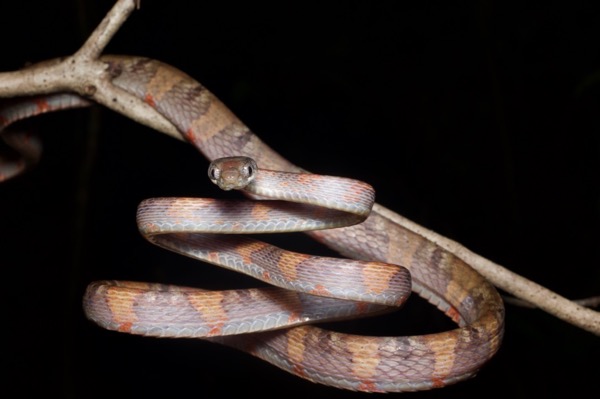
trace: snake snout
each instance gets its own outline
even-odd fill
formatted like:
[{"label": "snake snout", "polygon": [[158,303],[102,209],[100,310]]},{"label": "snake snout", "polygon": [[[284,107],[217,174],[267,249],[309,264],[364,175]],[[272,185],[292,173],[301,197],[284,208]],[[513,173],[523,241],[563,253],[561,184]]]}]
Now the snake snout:
[{"label": "snake snout", "polygon": [[238,172],[237,170],[227,170],[222,172],[218,184],[220,188],[224,190],[239,189],[243,188],[246,184],[243,178]]}]

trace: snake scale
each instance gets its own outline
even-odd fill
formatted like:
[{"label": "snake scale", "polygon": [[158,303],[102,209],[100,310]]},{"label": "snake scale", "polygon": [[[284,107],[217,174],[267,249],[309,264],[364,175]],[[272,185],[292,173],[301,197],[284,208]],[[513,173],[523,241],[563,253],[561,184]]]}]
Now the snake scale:
[{"label": "snake scale", "polygon": [[[93,282],[88,286],[83,303],[87,317],[106,328],[129,333],[157,336],[195,336],[238,348],[305,379],[344,389],[374,392],[416,391],[442,387],[471,377],[498,351],[503,336],[504,312],[502,301],[494,287],[462,260],[395,222],[393,212],[373,202],[373,195],[366,184],[348,178],[342,182],[350,191],[337,190],[337,178],[318,184],[323,177],[309,174],[285,159],[258,138],[218,99],[194,79],[169,65],[150,59],[125,56],[103,56],[114,85],[144,100],[177,127],[183,137],[211,161],[226,157],[250,157],[257,163],[231,169],[236,173],[256,174],[257,181],[265,182],[284,172],[277,194],[259,189],[260,183],[252,182],[245,189],[249,197],[258,201],[218,201],[186,198],[157,198],[144,201],[138,208],[138,222],[141,232],[152,242],[166,248],[214,263],[224,263],[279,287],[216,292],[157,284],[108,281]],[[388,311],[406,300],[411,281],[413,291],[440,309],[459,326],[452,330],[428,335],[375,337],[352,335],[326,330],[307,323],[324,319],[338,319]],[[268,217],[275,217],[276,223],[298,230],[315,229],[306,233],[350,259],[319,259],[306,255],[290,253],[243,236],[227,234],[272,229],[273,222],[261,222]],[[20,102],[0,111],[0,130],[20,119],[45,112],[90,105],[90,101],[73,94],[57,94]],[[20,159],[0,167],[0,182],[20,172],[26,165]],[[207,219],[221,234],[189,231]],[[228,173],[229,165],[220,165],[211,168],[211,179]],[[288,194],[292,186],[306,190],[304,194]],[[254,315],[255,309],[266,309],[272,316]],[[32,147],[39,154],[37,143],[32,141],[22,145]],[[251,161],[244,158],[235,158],[234,165]],[[260,201],[274,195],[284,200]],[[262,266],[262,260],[275,262],[270,266]],[[335,190],[316,195],[320,189]],[[337,274],[330,276],[328,269],[338,270]],[[325,224],[315,214],[331,221]],[[289,200],[302,202],[290,205]]]}]

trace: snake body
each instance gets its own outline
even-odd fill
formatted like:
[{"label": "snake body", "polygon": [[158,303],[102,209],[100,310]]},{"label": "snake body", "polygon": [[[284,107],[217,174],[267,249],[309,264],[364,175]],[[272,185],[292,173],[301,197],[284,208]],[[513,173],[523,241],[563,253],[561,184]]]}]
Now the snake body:
[{"label": "snake body", "polygon": [[[198,336],[246,351],[302,378],[339,388],[375,392],[409,391],[436,388],[472,377],[498,350],[503,336],[504,310],[500,297],[492,285],[462,260],[395,222],[393,212],[377,204],[369,211],[372,194],[357,199],[352,193],[365,192],[365,183],[347,180],[348,191],[325,195],[325,200],[347,196],[349,204],[366,203],[367,209],[349,209],[331,201],[315,210],[313,194],[319,190],[308,183],[319,179],[287,161],[258,138],[221,102],[198,82],[177,69],[154,60],[132,57],[106,56],[102,59],[106,64],[114,85],[141,98],[174,124],[186,140],[195,146],[210,160],[236,156],[253,158],[262,170],[284,172],[283,199],[298,201],[298,195],[287,194],[285,186],[294,179],[309,192],[296,208],[282,201],[224,202],[209,200],[163,198],[146,200],[138,208],[139,229],[152,243],[214,263],[225,263],[280,287],[240,291],[212,292],[154,284],[104,281],[90,284],[83,301],[87,316],[104,327],[124,332],[158,336]],[[336,319],[386,311],[404,301],[410,278],[413,291],[440,309],[459,326],[455,329],[440,333],[415,336],[379,337],[349,335],[302,324],[325,318]],[[315,211],[327,219],[343,220],[336,226],[321,224],[307,234],[352,260],[352,267],[331,259],[343,272],[331,278],[313,257],[285,252],[250,239],[228,234],[243,231],[245,222],[254,230],[259,226],[268,226],[261,221],[270,214],[284,224],[294,224],[304,215],[310,220]],[[53,109],[49,107],[41,108],[29,102],[30,111],[0,112],[0,123],[3,127],[22,117]],[[69,94],[55,95],[68,107],[89,105],[87,101]],[[189,231],[208,220],[209,224],[220,226],[222,234]],[[269,198],[271,191],[249,191],[248,196],[255,199]],[[261,306],[269,308],[272,316],[249,317]],[[274,261],[269,270],[261,262],[265,259]],[[251,307],[238,308],[243,301]],[[200,208],[210,213],[200,216]],[[287,323],[295,327],[281,329]]]}]

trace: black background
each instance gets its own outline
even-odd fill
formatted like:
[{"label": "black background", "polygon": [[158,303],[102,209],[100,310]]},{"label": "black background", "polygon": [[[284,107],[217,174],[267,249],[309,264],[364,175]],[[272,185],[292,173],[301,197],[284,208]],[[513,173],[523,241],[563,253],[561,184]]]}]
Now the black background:
[{"label": "black background", "polygon": [[[357,177],[374,184],[380,203],[565,296],[584,297],[599,294],[600,161],[600,14],[591,2],[493,2],[282,2],[277,4],[173,1],[144,1],[108,47],[107,52],[148,56],[165,61],[192,75],[210,89],[271,146],[298,165],[315,172]],[[134,214],[141,199],[158,196],[224,196],[205,179],[207,162],[192,148],[99,107],[44,116],[19,125],[39,132],[45,144],[43,160],[32,172],[0,186],[0,262],[3,271],[2,308],[4,390],[18,392],[10,397],[53,395],[69,398],[96,398],[105,395],[152,398],[191,395],[198,397],[357,397],[362,395],[320,386],[296,378],[246,354],[203,341],[150,339],[105,331],[84,319],[80,300],[87,283],[101,278],[164,282],[212,288],[232,288],[255,283],[154,247],[138,235]],[[597,396],[599,338],[539,311],[507,306],[506,337],[500,352],[473,380],[440,390],[407,395],[411,397],[480,397],[491,394],[512,397]],[[112,4],[108,1],[60,1],[3,2],[0,7],[2,47],[0,70],[11,71],[29,62],[74,53]],[[379,322],[377,333],[426,333],[445,327],[444,316],[413,298],[405,311]],[[325,253],[318,245],[294,234],[289,247]]]}]

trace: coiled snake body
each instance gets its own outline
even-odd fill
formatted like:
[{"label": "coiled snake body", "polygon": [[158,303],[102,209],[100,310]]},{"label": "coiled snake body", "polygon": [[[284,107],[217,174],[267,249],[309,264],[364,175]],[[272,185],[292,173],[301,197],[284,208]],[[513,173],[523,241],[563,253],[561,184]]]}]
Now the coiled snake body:
[{"label": "coiled snake body", "polygon": [[[143,201],[138,210],[139,229],[151,242],[180,253],[241,271],[272,283],[279,288],[216,292],[146,283],[103,281],[89,284],[83,303],[87,317],[106,328],[136,334],[159,336],[201,337],[242,349],[302,378],[345,389],[380,392],[421,390],[444,386],[473,376],[498,350],[503,334],[504,310],[500,297],[492,285],[460,259],[394,221],[395,214],[374,202],[371,187],[355,180],[316,176],[304,173],[267,146],[206,89],[184,73],[158,61],[133,57],[107,56],[102,58],[113,77],[113,84],[143,99],[176,126],[182,135],[210,160],[228,157],[211,167],[210,178],[225,185],[242,175],[243,180],[256,179],[243,189],[255,200],[276,197],[286,201],[221,201],[185,198],[159,198]],[[458,324],[458,328],[443,333],[415,336],[389,337],[357,336],[324,330],[304,323],[325,319],[338,319],[388,311],[406,299],[412,277],[412,290],[433,304]],[[282,227],[296,231],[312,229],[308,234],[345,256],[357,260],[319,259],[306,255],[291,253],[232,233],[267,231]],[[57,94],[35,102],[27,101],[0,111],[0,129],[17,120],[43,112],[88,105],[88,101],[72,94]],[[11,169],[0,169],[0,181],[20,171],[19,164]],[[291,206],[287,200],[301,202]]]}]

